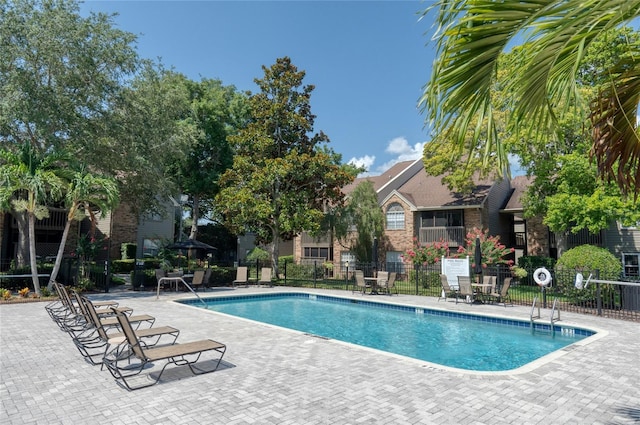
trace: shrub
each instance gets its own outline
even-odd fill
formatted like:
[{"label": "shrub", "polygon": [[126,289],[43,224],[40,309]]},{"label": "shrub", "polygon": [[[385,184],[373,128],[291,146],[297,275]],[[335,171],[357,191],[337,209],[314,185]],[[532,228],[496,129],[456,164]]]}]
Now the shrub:
[{"label": "shrub", "polygon": [[247,260],[250,261],[267,261],[270,259],[270,255],[267,251],[263,249],[255,246],[247,256]]},{"label": "shrub", "polygon": [[23,297],[27,297],[29,293],[29,288],[27,287],[24,288],[18,291],[19,296]]},{"label": "shrub", "polygon": [[557,262],[556,268],[560,270],[576,270],[592,272],[599,270],[599,279],[610,280],[618,280],[622,271],[622,266],[620,260],[616,258],[613,254],[606,249],[590,245],[581,245],[565,252]]},{"label": "shrub", "polygon": [[10,299],[12,295],[10,290],[4,288],[0,288],[0,297],[5,300],[9,300]]},{"label": "shrub", "polygon": [[[616,280],[620,277],[622,270],[621,262],[612,253],[605,249],[590,245],[581,245],[565,252],[558,261],[555,268],[559,272],[565,271],[567,273],[557,273],[558,279],[557,284],[559,290],[568,295],[580,303],[586,303],[595,302],[596,294],[596,285],[590,285],[585,289],[580,290],[575,288],[574,283],[574,272],[579,271],[585,274],[592,273],[600,279],[607,280]],[[605,307],[612,307],[611,303],[615,300],[614,289],[609,285],[601,285],[602,299],[603,297]]]},{"label": "shrub", "polygon": [[285,263],[287,263],[290,265],[294,262],[293,257],[293,255],[290,255],[286,256],[280,256],[278,259],[278,267],[280,271],[280,272],[284,273],[285,267]]},{"label": "shrub", "polygon": [[125,273],[129,273],[134,270],[135,264],[135,259],[125,259],[123,260],[115,260],[111,262],[111,272],[119,274]]}]

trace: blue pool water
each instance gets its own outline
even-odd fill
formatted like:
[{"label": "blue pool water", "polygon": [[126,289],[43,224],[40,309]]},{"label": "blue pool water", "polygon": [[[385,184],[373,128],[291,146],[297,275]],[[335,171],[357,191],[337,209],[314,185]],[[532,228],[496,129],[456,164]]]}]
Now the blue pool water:
[{"label": "blue pool water", "polygon": [[[212,298],[205,299],[208,309],[253,320],[377,349],[455,368],[479,371],[501,371],[515,369],[541,357],[593,334],[590,330],[560,327],[556,325],[556,333],[551,333],[548,324],[546,331],[532,333],[529,322],[471,315],[463,313],[424,309],[413,306],[403,306],[319,295],[292,293]],[[199,306],[194,301],[188,299],[187,303]]]}]

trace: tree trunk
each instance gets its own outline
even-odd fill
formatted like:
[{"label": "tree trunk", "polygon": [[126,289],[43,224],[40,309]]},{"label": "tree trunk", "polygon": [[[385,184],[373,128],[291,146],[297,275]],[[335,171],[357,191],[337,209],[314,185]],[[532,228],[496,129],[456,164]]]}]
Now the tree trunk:
[{"label": "tree trunk", "polygon": [[12,210],[11,213],[18,225],[18,243],[16,255],[16,267],[24,267],[28,265],[29,261],[29,222],[26,212],[17,212]]},{"label": "tree trunk", "polygon": [[47,288],[52,291],[52,289],[61,265],[61,261],[63,256],[66,243],[70,229],[71,220],[68,216],[65,226],[57,254],[56,259],[48,284]]},{"label": "tree trunk", "polygon": [[278,280],[279,266],[278,268],[279,248],[279,236],[277,231],[273,231],[273,239],[271,253],[272,266],[273,276]]},{"label": "tree trunk", "polygon": [[556,232],[556,246],[557,258],[559,259],[562,255],[567,249],[568,245],[567,246],[568,241],[567,234],[569,232],[563,231],[559,232]]},{"label": "tree trunk", "polygon": [[199,195],[193,195],[192,221],[191,229],[189,238],[195,240],[197,239],[198,226],[199,212]]},{"label": "tree trunk", "polygon": [[30,261],[32,278],[34,289],[37,296],[41,296],[41,292],[39,282],[37,266],[36,250],[35,235],[35,215],[29,213],[28,218],[29,242]]}]

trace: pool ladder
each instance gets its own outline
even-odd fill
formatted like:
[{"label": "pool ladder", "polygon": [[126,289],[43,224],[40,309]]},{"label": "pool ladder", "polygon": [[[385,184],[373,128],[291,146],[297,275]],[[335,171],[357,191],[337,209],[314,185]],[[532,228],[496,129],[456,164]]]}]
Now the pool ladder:
[{"label": "pool ladder", "polygon": [[[531,330],[534,334],[536,320],[541,319],[541,314],[540,307],[537,303],[539,297],[535,296],[533,301],[530,316]],[[557,307],[557,303],[558,299],[554,296],[553,302],[552,309],[549,321],[551,333],[553,335],[555,335],[555,330],[554,323],[561,320],[560,317],[560,311]],[[534,312],[537,306],[537,315],[534,315]],[[557,317],[555,316],[557,312]]]},{"label": "pool ladder", "polygon": [[208,307],[206,303],[194,290],[182,277],[163,277],[158,280],[157,289],[156,300],[159,300],[160,288],[161,284],[165,282],[178,280],[192,293],[193,293],[203,305],[206,309]]}]

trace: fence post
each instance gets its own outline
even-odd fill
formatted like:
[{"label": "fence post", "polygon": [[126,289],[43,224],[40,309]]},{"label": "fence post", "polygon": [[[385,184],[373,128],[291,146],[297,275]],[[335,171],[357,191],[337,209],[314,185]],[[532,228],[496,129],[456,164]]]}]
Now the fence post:
[{"label": "fence post", "polygon": [[[596,285],[596,294],[597,314],[598,316],[602,316],[602,304],[601,291],[601,287],[599,282],[597,282]],[[599,269],[595,269],[595,274],[597,277],[598,280],[599,278]]]},{"label": "fence post", "polygon": [[418,264],[414,264],[415,278],[416,287],[416,291],[415,294],[418,295],[419,295],[419,278],[418,274],[419,270],[419,266]]},{"label": "fence post", "polygon": [[104,292],[107,293],[109,292],[110,276],[110,262],[109,260],[105,260],[104,268],[105,280],[105,287]]},{"label": "fence post", "polygon": [[314,260],[313,267],[313,285],[314,289],[316,288],[317,272],[317,260]]},{"label": "fence post", "polygon": [[284,265],[284,283],[286,286],[287,276],[287,266],[288,262],[285,258]]}]

